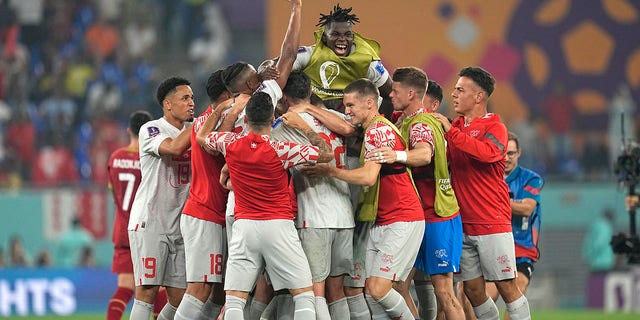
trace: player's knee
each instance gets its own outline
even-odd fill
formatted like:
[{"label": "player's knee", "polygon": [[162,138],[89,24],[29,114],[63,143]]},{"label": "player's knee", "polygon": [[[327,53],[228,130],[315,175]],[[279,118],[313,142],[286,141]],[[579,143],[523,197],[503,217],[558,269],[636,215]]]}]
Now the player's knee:
[{"label": "player's knee", "polygon": [[371,277],[367,279],[365,290],[367,294],[372,296],[376,301],[382,298],[391,290],[392,286],[392,281],[386,279],[375,277]]}]

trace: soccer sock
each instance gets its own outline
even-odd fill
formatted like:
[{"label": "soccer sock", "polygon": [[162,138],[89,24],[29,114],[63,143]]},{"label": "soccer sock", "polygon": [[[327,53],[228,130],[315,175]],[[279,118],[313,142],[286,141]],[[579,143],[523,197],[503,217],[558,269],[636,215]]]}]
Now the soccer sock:
[{"label": "soccer sock", "polygon": [[202,320],[212,319],[216,319],[219,315],[221,312],[223,306],[215,303],[212,300],[208,299],[207,300],[204,304],[202,311]]},{"label": "soccer sock", "polygon": [[133,296],[134,291],[130,289],[122,287],[118,287],[116,291],[109,302],[108,307],[107,315],[106,320],[120,320],[125,310],[128,303]]},{"label": "soccer sock", "polygon": [[350,316],[349,319],[354,320],[371,320],[371,314],[365,298],[363,294],[359,294],[354,296],[349,296],[346,298]]},{"label": "soccer sock", "polygon": [[224,316],[224,320],[244,320],[244,308],[246,304],[246,300],[242,298],[230,295],[226,295],[225,308]]},{"label": "soccer sock", "polygon": [[154,305],[138,300],[134,300],[132,310],[130,316],[130,320],[149,320],[152,314]]},{"label": "soccer sock", "polygon": [[268,305],[266,306],[264,310],[260,316],[259,320],[269,320],[275,318],[277,314],[279,295],[275,295],[270,301]]},{"label": "soccer sock", "polygon": [[499,312],[497,307],[494,301],[490,297],[484,303],[478,306],[473,308],[475,316],[479,320],[499,320]]},{"label": "soccer sock", "polygon": [[436,297],[434,292],[434,288],[432,284],[423,284],[419,285],[415,285],[415,289],[419,303],[419,309],[420,317],[425,320],[435,320],[437,316],[437,302]]},{"label": "soccer sock", "polygon": [[[276,315],[275,319],[283,319],[287,320],[294,319],[295,315],[295,302],[291,294],[287,293],[288,294],[280,294],[276,295],[277,300]],[[314,306],[315,304],[315,297],[314,299]],[[315,313],[315,308],[314,311]]]},{"label": "soccer sock", "polygon": [[185,293],[175,313],[174,319],[179,320],[192,320],[201,318],[203,315],[201,311],[203,309],[204,303],[193,296]]},{"label": "soccer sock", "polygon": [[317,296],[315,296],[315,302],[316,320],[331,320],[331,317],[329,313],[329,310],[325,297]]},{"label": "soccer sock", "polygon": [[315,298],[312,290],[306,292],[300,293],[293,297],[294,305],[295,306],[294,319],[295,320],[316,319],[315,304]]},{"label": "soccer sock", "polygon": [[374,299],[371,295],[365,295],[366,297],[366,301],[369,307],[371,314],[371,319],[374,320],[388,320],[389,318],[388,314],[386,312],[380,303]]},{"label": "soccer sock", "polygon": [[265,310],[267,306],[266,304],[261,302],[254,299],[253,299],[250,305],[249,312],[249,320],[259,320]]},{"label": "soccer sock", "polygon": [[529,320],[531,319],[529,306],[527,298],[523,294],[521,297],[510,303],[506,303],[506,307],[512,320]]},{"label": "soccer sock", "polygon": [[387,294],[378,301],[380,305],[384,308],[389,317],[393,319],[411,320],[415,319],[401,294],[393,289],[391,289]]},{"label": "soccer sock", "polygon": [[350,318],[350,314],[349,307],[347,302],[347,298],[342,298],[340,299],[328,304],[328,306],[331,319],[348,319]]},{"label": "soccer sock", "polygon": [[177,308],[173,306],[169,303],[167,303],[162,309],[158,316],[158,320],[170,320],[174,319],[176,312]]},{"label": "soccer sock", "polygon": [[154,302],[153,313],[154,319],[157,319],[161,311],[168,302],[168,298],[167,293],[165,288],[160,288],[156,296],[156,298]]}]

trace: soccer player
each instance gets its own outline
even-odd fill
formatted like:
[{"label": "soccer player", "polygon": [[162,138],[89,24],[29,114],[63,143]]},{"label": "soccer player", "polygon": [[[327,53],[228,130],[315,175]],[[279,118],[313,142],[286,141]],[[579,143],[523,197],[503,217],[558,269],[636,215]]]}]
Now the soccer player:
[{"label": "soccer player", "polygon": [[452,93],[452,105],[459,116],[451,123],[445,116],[438,113],[433,114],[443,125],[447,142],[447,157],[450,164],[452,185],[457,195],[463,226],[463,247],[460,278],[464,283],[464,292],[469,299],[478,319],[498,319],[499,313],[494,301],[486,294],[485,280],[495,282],[499,292],[505,302],[512,319],[530,319],[529,303],[516,284],[516,267],[514,243],[511,227],[511,209],[509,203],[509,189],[504,180],[505,157],[508,139],[507,130],[499,116],[487,111],[488,99],[494,89],[495,81],[491,74],[479,67],[466,67],[459,72],[459,78]]},{"label": "soccer player", "polygon": [[131,214],[128,227],[136,286],[135,299],[130,319],[135,320],[148,320],[153,307],[153,302],[160,286],[166,286],[168,302],[160,313],[159,319],[173,319],[177,307],[180,303],[186,287],[184,243],[180,229],[180,220],[182,209],[188,194],[191,177],[190,167],[189,136],[188,123],[193,120],[194,109],[193,92],[187,79],[172,77],[163,81],[158,87],[156,97],[163,110],[163,117],[148,122],[141,127],[139,135],[140,149],[140,165],[142,173],[142,180],[131,209]]},{"label": "soccer player", "polygon": [[[357,126],[362,126],[366,133],[361,154],[362,168],[347,170],[325,165],[307,166],[304,170],[311,176],[330,176],[355,184],[364,185],[361,208],[358,214],[362,220],[370,219],[375,220],[375,224],[370,231],[367,246],[365,266],[367,275],[365,291],[373,319],[388,316],[394,319],[414,319],[402,296],[392,288],[393,282],[406,279],[415,260],[424,231],[424,216],[418,195],[405,165],[388,163],[390,159],[382,157],[382,153],[372,154],[373,149],[388,147],[395,151],[405,151],[406,147],[397,129],[378,112],[378,103],[379,93],[374,83],[366,79],[359,79],[348,85],[344,91],[344,101],[349,122]],[[365,161],[365,159],[374,159],[377,161]]]},{"label": "soccer player", "polygon": [[[107,313],[107,320],[120,320],[129,301],[133,296],[135,287],[131,254],[127,229],[130,213],[130,209],[141,180],[141,174],[139,160],[139,152],[138,133],[141,126],[152,119],[150,114],[145,111],[136,111],[130,115],[127,131],[129,138],[129,145],[113,152],[108,162],[109,186],[112,191],[116,209],[112,239],[114,246],[114,254],[112,262],[112,271],[118,275],[117,289],[109,302]],[[161,290],[157,296],[154,305],[154,315],[157,315],[166,303],[166,290]]]},{"label": "soccer player", "polygon": [[409,143],[409,151],[395,151],[387,147],[376,149],[369,154],[383,153],[383,159],[377,162],[387,161],[407,164],[412,170],[412,176],[419,193],[424,211],[425,231],[419,253],[412,273],[402,285],[400,290],[416,318],[419,317],[410,294],[409,287],[413,274],[418,269],[429,275],[434,287],[439,309],[444,311],[447,319],[464,319],[464,314],[461,306],[455,297],[453,286],[453,273],[459,271],[459,262],[462,249],[462,226],[456,196],[451,186],[446,155],[446,146],[441,124],[424,108],[423,101],[428,82],[425,72],[415,67],[397,68],[393,75],[393,88],[390,96],[395,110],[402,110],[404,118],[400,129],[403,139]]},{"label": "soccer player", "polygon": [[359,19],[356,15],[351,13],[352,7],[346,8],[335,5],[332,11],[327,14],[321,14],[317,26],[321,27],[314,32],[315,41],[314,45],[300,47],[296,61],[294,65],[294,70],[302,70],[312,79],[312,92],[324,101],[328,108],[344,112],[344,106],[342,100],[344,88],[353,81],[360,78],[367,78],[375,84],[385,101],[381,108],[384,115],[390,115],[392,108],[388,100],[388,96],[391,91],[392,80],[379,58],[380,44],[374,40],[368,39],[353,31],[353,24],[358,23]]},{"label": "soccer player", "polygon": [[[538,239],[541,223],[540,192],[544,184],[543,179],[535,172],[518,165],[518,160],[521,154],[521,148],[516,134],[509,132],[505,164],[504,178],[509,187],[511,197],[510,204],[512,215],[512,230],[515,243],[516,266],[518,273],[516,279],[516,283],[521,292],[525,295],[534,269],[534,265],[539,256]],[[495,301],[498,297],[498,291],[494,283],[488,282],[487,287],[488,294]],[[508,312],[504,319],[509,319]]]},{"label": "soccer player", "polygon": [[[349,319],[349,310],[343,288],[344,275],[351,273],[353,251],[352,244],[354,223],[348,184],[344,181],[328,177],[310,178],[294,167],[289,170],[292,176],[298,205],[296,223],[304,251],[307,257],[313,278],[313,287],[316,300],[316,320]],[[330,146],[335,157],[331,164],[341,168],[345,168],[345,148],[343,135],[352,134],[355,130],[344,118],[344,114],[331,110],[319,108],[310,104],[310,78],[302,71],[292,71],[283,90],[282,102],[285,110],[298,113],[314,131],[318,133]],[[271,136],[275,141],[290,141],[302,144],[310,143],[302,133],[278,121],[272,129]],[[342,123],[337,134],[327,128],[320,119],[330,123]]]},{"label": "soccer player", "polygon": [[187,290],[176,312],[175,319],[216,319],[224,303],[223,276],[227,245],[225,227],[225,214],[228,190],[224,188],[219,182],[221,170],[224,164],[224,157],[219,154],[213,156],[198,146],[196,134],[206,119],[212,117],[216,123],[225,107],[222,102],[231,98],[223,82],[221,69],[211,74],[207,82],[206,91],[211,103],[199,117],[195,119],[190,137],[191,144],[198,147],[191,149],[191,160],[192,178],[189,197],[186,201],[180,223],[181,232],[184,239],[185,247]]},{"label": "soccer player", "polygon": [[198,134],[198,142],[204,142],[208,149],[223,153],[227,162],[230,179],[234,189],[236,205],[232,236],[229,245],[229,256],[225,277],[226,298],[224,320],[244,319],[244,306],[257,278],[265,266],[275,290],[289,289],[293,297],[295,305],[295,319],[315,319],[315,304],[312,290],[311,273],[293,223],[293,210],[288,186],[289,182],[287,169],[295,165],[304,163],[327,162],[333,160],[333,154],[324,140],[316,133],[295,113],[290,113],[282,117],[285,124],[301,130],[313,145],[300,145],[290,142],[271,142],[269,136],[273,119],[274,103],[273,98],[263,91],[254,94],[246,104],[246,120],[249,131],[246,135],[227,132],[212,132],[208,134],[201,129]]}]

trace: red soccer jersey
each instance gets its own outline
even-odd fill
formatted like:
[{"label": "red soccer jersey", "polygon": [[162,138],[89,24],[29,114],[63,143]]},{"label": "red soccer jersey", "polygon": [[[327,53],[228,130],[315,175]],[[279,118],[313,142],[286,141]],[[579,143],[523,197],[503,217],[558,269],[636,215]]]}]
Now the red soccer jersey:
[{"label": "red soccer jersey", "polygon": [[113,243],[116,248],[129,248],[129,242],[127,228],[130,215],[130,210],[141,180],[141,175],[138,149],[120,148],[112,153],[108,162],[109,184],[112,191],[116,209],[112,239]]},{"label": "red soccer jersey", "polygon": [[188,198],[183,209],[183,213],[200,219],[224,225],[228,191],[219,182],[220,172],[225,163],[224,158],[221,154],[215,156],[208,153],[199,146],[196,140],[196,134],[208,117],[214,112],[210,105],[207,110],[194,121],[190,138],[192,147],[191,150],[191,161],[192,179]]},{"label": "red soccer jersey", "polygon": [[234,190],[236,204],[234,214],[236,219],[264,220],[283,219],[291,220],[294,218],[287,170],[294,165],[317,161],[319,154],[317,147],[289,142],[271,142],[268,136],[250,133],[243,135],[232,133],[213,132],[207,136],[207,143],[209,147],[224,154],[228,165],[230,177]]},{"label": "red soccer jersey", "polygon": [[[396,222],[407,222],[424,220],[424,214],[419,199],[408,174],[402,164],[395,163],[391,164],[382,164],[380,172],[379,195],[376,224],[381,225],[390,224]],[[387,146],[397,151],[405,151],[405,146],[401,138],[392,127],[383,122],[375,122],[368,127],[365,133],[364,141],[366,150],[365,156],[374,149]]]},{"label": "red soccer jersey", "polygon": [[465,124],[463,116],[455,119],[450,130],[445,134],[448,144],[447,156],[449,161],[451,172],[451,181],[459,203],[464,232],[469,235],[483,235],[507,232],[511,232],[511,212],[507,185],[503,178],[505,165],[504,161],[508,137],[508,131],[498,115],[489,113],[484,116],[475,119],[469,124]]}]

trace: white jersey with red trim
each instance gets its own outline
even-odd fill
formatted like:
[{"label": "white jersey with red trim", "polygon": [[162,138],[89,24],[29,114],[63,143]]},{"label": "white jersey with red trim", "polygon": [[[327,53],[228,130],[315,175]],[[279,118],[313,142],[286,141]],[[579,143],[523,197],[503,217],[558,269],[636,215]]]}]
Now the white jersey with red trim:
[{"label": "white jersey with red trim", "polygon": [[139,133],[140,155],[140,166],[142,174],[142,180],[131,209],[128,230],[136,230],[140,228],[144,228],[158,234],[175,235],[180,235],[180,217],[189,189],[191,177],[190,158],[191,150],[187,150],[181,156],[159,155],[159,145],[168,138],[175,138],[185,129],[178,129],[162,118],[147,122],[142,126]]}]

